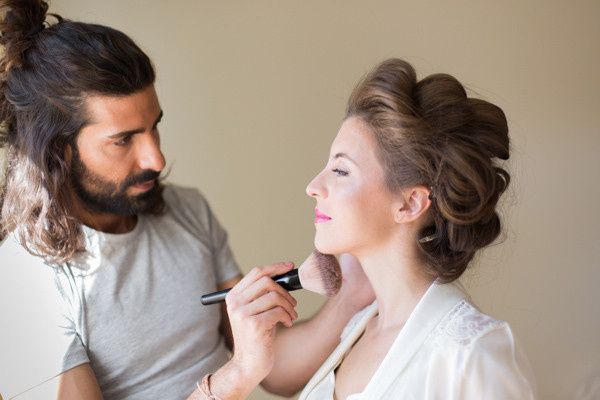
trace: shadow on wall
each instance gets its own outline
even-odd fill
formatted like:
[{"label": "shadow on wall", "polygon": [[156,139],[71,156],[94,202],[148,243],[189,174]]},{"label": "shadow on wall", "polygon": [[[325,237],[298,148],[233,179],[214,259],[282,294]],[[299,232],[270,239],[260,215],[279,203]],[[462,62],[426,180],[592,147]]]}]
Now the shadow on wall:
[{"label": "shadow on wall", "polygon": [[593,374],[580,385],[574,398],[576,400],[596,400],[600,399],[600,370],[598,370]]}]

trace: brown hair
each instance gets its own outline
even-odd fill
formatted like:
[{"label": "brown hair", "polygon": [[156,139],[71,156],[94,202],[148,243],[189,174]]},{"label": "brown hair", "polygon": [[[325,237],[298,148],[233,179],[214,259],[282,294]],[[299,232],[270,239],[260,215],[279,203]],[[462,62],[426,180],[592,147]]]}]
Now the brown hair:
[{"label": "brown hair", "polygon": [[[51,25],[46,21],[47,3],[41,0],[0,0],[0,11],[7,10],[0,24],[0,44],[5,48],[0,64],[0,121],[2,125],[0,145],[7,147],[8,162],[3,192],[0,199],[0,236],[17,228],[20,241],[31,253],[42,256],[47,262],[61,262],[69,260],[77,252],[82,250],[83,240],[80,224],[70,213],[70,170],[64,158],[65,147],[74,141],[79,131],[88,123],[84,100],[88,94],[119,96],[132,94],[152,84],[155,79],[154,69],[147,55],[126,35],[109,27],[66,20],[57,15],[51,14],[58,21]],[[157,209],[163,208],[161,203],[156,205]]]},{"label": "brown hair", "polygon": [[509,159],[509,141],[506,117],[500,108],[486,101],[468,97],[464,88],[458,80],[448,74],[433,74],[417,82],[415,70],[409,63],[399,59],[389,59],[380,64],[359,83],[350,98],[347,109],[347,117],[355,116],[360,118],[372,128],[378,144],[378,155],[384,167],[386,185],[392,192],[404,187],[420,185],[430,188],[432,224],[423,228],[418,236],[418,246],[427,266],[426,272],[444,282],[454,281],[463,273],[477,250],[492,243],[499,235],[501,226],[496,207],[500,196],[506,189],[510,180],[508,172],[499,165],[499,160]]}]

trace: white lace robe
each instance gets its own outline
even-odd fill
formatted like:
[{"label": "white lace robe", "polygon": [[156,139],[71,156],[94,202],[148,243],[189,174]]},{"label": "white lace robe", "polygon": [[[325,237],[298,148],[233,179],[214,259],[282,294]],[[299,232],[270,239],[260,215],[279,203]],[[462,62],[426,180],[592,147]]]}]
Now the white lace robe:
[{"label": "white lace robe", "polygon": [[[467,296],[454,284],[440,284],[434,283],[419,302],[378,368],[362,392],[350,396],[345,400],[373,400],[377,399],[428,400],[438,399],[449,400],[461,399],[494,400],[527,400],[535,398],[534,382],[527,360],[518,346],[508,323],[496,320],[481,312],[467,300]],[[377,314],[377,304],[373,303],[353,317],[342,333],[341,342],[309,382],[298,400],[328,400],[333,398],[335,379],[334,371],[363,332],[369,320]]]}]

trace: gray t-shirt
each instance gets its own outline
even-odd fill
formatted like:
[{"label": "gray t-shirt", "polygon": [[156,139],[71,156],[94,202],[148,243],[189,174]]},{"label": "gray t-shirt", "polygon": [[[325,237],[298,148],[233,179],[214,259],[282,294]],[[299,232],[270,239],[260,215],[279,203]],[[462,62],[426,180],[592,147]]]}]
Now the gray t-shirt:
[{"label": "gray t-shirt", "polygon": [[[211,211],[206,201],[197,190],[168,185],[165,189],[166,213],[158,216],[140,215],[134,230],[124,234],[108,234],[84,227],[88,252],[69,263],[56,268],[54,278],[62,300],[63,323],[57,326],[68,339],[63,349],[62,372],[83,363],[90,362],[105,399],[183,399],[193,391],[197,380],[226,362],[229,355],[218,329],[220,321],[220,306],[203,306],[200,302],[200,295],[215,290],[218,284],[239,275],[240,271],[229,249],[226,233]],[[41,341],[45,332],[39,332]]]}]

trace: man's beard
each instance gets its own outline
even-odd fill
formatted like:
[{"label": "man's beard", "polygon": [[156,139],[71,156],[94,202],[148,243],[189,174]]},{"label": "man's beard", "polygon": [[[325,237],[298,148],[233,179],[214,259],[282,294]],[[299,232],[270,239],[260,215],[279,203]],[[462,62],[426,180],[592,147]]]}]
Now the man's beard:
[{"label": "man's beard", "polygon": [[[88,169],[81,159],[77,147],[73,146],[71,169],[71,183],[76,193],[88,211],[104,214],[108,213],[123,216],[131,216],[143,213],[157,213],[162,207],[163,203],[162,194],[163,188],[158,179],[160,172],[149,170],[145,170],[135,175],[128,177],[121,183],[114,183],[106,180]],[[126,191],[130,186],[151,180],[157,180],[151,190],[135,195],[127,195]]]}]

